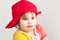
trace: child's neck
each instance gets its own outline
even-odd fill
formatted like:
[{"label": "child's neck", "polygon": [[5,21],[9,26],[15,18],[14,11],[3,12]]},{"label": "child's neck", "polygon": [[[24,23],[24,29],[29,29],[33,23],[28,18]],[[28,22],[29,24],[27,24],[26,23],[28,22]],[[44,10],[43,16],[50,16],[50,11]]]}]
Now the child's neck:
[{"label": "child's neck", "polygon": [[34,30],[27,32],[28,34],[35,35]]}]

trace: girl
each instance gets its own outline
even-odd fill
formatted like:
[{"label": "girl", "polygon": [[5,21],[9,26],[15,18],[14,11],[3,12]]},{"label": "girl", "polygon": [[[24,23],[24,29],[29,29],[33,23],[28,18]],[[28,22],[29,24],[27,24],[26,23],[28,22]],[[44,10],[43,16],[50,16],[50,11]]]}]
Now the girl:
[{"label": "girl", "polygon": [[10,23],[5,27],[7,28],[11,28],[15,26],[17,29],[13,36],[13,40],[49,40],[47,38],[47,34],[46,34],[41,26],[36,23],[37,15],[41,13],[42,12],[38,12],[37,9],[37,7],[32,3],[28,1],[24,0],[22,0],[18,2],[12,6],[12,14],[13,18]]}]

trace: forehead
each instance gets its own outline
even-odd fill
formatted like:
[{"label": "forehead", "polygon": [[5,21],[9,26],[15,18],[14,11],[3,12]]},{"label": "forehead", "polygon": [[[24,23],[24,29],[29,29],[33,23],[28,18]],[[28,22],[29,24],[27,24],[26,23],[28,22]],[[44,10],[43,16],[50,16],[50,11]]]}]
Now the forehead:
[{"label": "forehead", "polygon": [[25,13],[22,17],[26,17],[35,16],[37,15],[33,12],[29,12]]}]

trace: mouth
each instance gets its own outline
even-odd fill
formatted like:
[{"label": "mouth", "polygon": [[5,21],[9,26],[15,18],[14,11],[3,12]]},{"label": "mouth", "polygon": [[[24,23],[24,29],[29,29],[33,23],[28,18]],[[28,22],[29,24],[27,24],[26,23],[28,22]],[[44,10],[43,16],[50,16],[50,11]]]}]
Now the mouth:
[{"label": "mouth", "polygon": [[30,26],[26,26],[29,27],[33,27],[33,25],[28,25]]}]

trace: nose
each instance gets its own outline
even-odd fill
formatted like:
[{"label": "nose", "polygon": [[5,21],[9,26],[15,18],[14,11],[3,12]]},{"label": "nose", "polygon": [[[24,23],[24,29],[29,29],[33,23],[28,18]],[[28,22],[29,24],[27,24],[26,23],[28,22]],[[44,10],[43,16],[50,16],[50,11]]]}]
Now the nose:
[{"label": "nose", "polygon": [[28,19],[28,24],[32,24],[33,21],[30,19],[29,21]]}]

